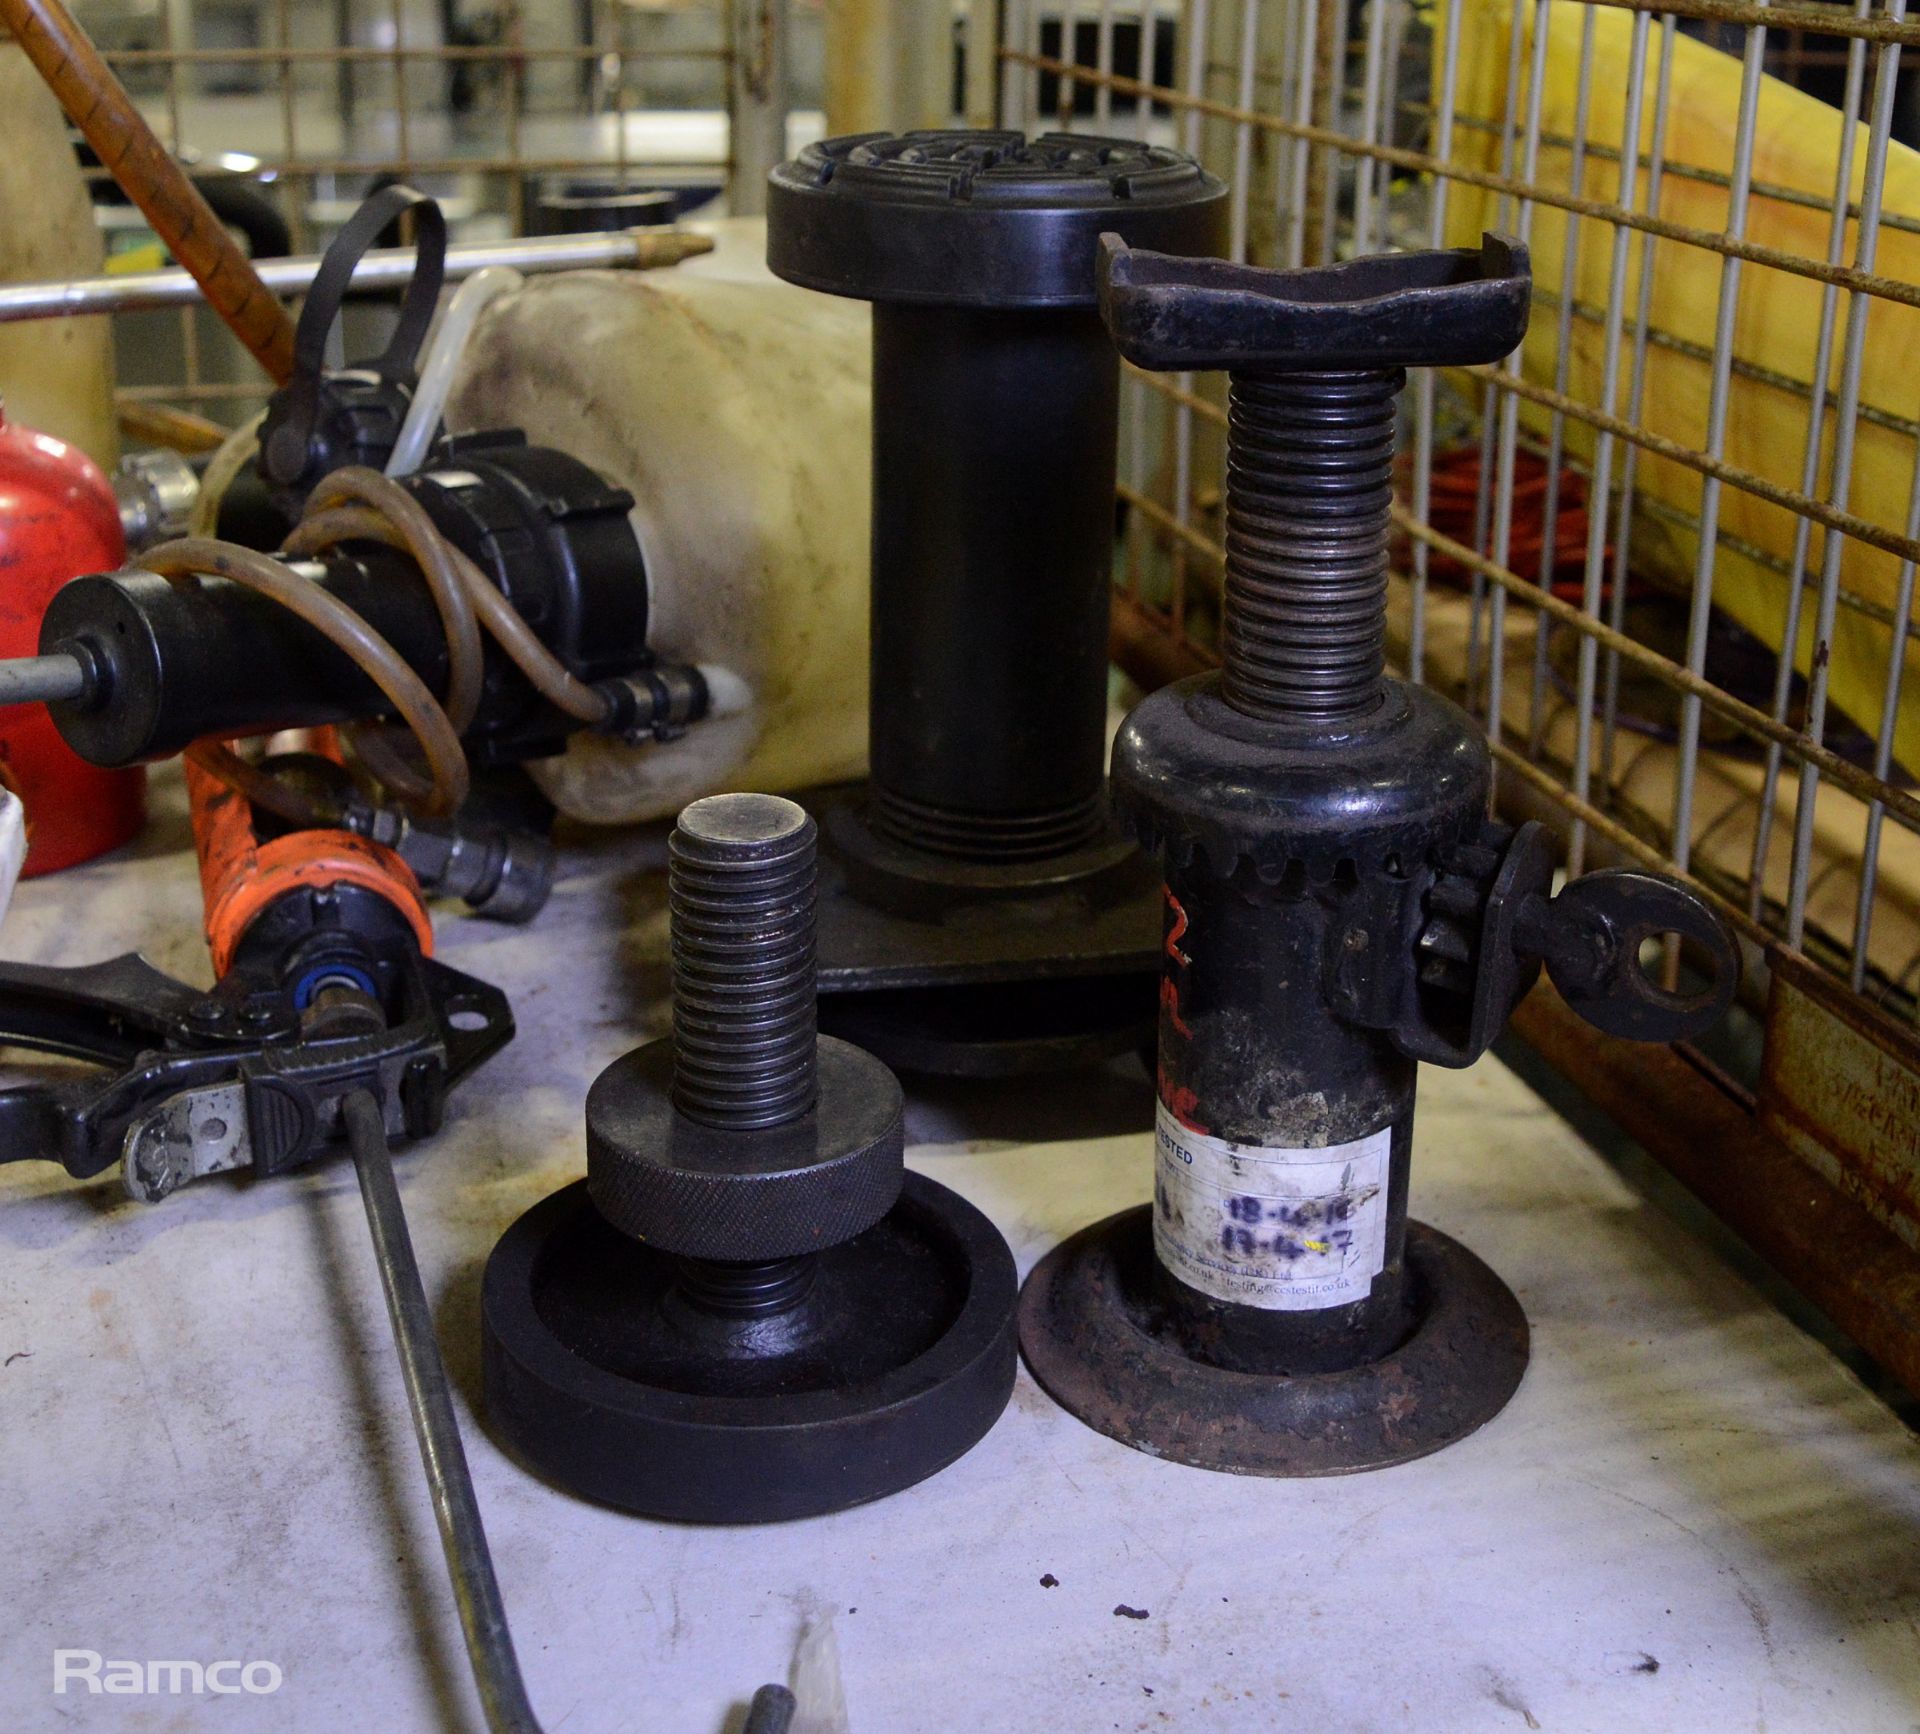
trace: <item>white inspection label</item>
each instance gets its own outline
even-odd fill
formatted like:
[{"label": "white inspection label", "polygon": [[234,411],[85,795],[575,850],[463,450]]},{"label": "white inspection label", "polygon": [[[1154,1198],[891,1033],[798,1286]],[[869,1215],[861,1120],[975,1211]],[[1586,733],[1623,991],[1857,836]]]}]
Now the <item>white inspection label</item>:
[{"label": "white inspection label", "polygon": [[1181,1124],[1163,1102],[1158,1105],[1154,1235],[1157,1256],[1180,1281],[1217,1299],[1270,1310],[1317,1310],[1364,1300],[1384,1262],[1391,1126],[1347,1143],[1316,1148],[1269,1147],[1235,1142],[1195,1132]]}]

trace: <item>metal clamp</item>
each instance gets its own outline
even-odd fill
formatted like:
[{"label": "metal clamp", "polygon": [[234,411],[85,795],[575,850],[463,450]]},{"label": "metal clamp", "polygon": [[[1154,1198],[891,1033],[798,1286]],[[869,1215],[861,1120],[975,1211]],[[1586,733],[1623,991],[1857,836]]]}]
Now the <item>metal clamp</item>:
[{"label": "metal clamp", "polygon": [[385,1105],[390,1135],[418,1139],[438,1129],[447,1089],[502,1047],[514,1031],[510,1008],[499,989],[425,957],[412,956],[395,975],[383,1028],[328,1034],[318,997],[302,1008],[289,991],[237,969],[205,993],[128,954],[102,963],[71,968],[0,964],[0,1042],[92,1061],[113,1069],[70,1079],[0,1088],[0,1160],[54,1160],[76,1178],[92,1178],[119,1160],[128,1194],[149,1203],[206,1174],[248,1167],[265,1176],[301,1166],[342,1135],[340,1102],[355,1090],[372,1091]]}]

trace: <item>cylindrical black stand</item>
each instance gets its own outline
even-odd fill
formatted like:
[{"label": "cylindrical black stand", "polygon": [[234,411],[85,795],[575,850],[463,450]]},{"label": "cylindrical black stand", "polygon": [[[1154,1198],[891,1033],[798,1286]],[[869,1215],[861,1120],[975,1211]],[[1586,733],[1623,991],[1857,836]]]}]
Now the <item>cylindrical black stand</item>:
[{"label": "cylindrical black stand", "polygon": [[874,484],[870,821],[894,842],[971,860],[1033,861],[1079,847],[1103,831],[1108,602],[1113,537],[1118,357],[1092,309],[988,310],[881,304],[874,312]]},{"label": "cylindrical black stand", "polygon": [[1227,189],[1184,154],[1127,140],[996,132],[934,132],[825,141],[774,172],[769,195],[769,265],[790,282],[875,303],[870,784],[821,793],[820,979],[824,1025],[905,1068],[987,1076],[1078,1063],[1143,1046],[1151,1034],[1158,897],[1152,874],[1109,826],[1104,773],[1108,607],[1113,554],[1118,361],[1097,314],[1093,261],[1103,231],[1180,255],[1214,252],[1223,240]]}]

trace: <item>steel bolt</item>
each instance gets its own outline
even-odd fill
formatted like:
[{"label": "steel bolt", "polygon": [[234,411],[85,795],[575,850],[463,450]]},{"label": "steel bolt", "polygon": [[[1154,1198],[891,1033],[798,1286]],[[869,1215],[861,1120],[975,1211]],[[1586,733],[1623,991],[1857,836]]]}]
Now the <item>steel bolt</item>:
[{"label": "steel bolt", "polygon": [[[791,1124],[812,1109],[818,1096],[815,941],[817,826],[803,808],[781,797],[736,792],[698,800],[683,810],[668,845],[674,1035],[673,1106],[681,1114],[715,1128],[753,1131]],[[709,1313],[742,1318],[787,1311],[811,1288],[812,1258],[791,1257],[766,1261],[680,1260],[682,1292]]]},{"label": "steel bolt", "polygon": [[792,1122],[811,1110],[817,1097],[815,906],[817,830],[814,820],[793,801],[761,794],[723,794],[696,801],[682,812],[668,847],[674,1038],[673,1105],[681,1114],[715,1128],[762,1129]]}]

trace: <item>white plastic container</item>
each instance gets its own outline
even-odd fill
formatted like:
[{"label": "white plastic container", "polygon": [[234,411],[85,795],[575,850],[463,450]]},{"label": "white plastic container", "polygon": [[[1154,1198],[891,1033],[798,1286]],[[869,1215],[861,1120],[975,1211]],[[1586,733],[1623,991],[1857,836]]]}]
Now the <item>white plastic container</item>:
[{"label": "white plastic container", "polygon": [[485,310],[468,342],[446,413],[452,430],[520,427],[533,442],[561,447],[631,492],[650,588],[650,641],[660,656],[717,670],[721,715],[696,724],[680,741],[634,748],[579,735],[564,756],[530,768],[563,813],[593,823],[630,823],[671,813],[693,798],[722,789],[788,790],[863,774],[866,755],[870,485],[870,352],[868,308],[782,284],[764,269],[764,222],[742,219],[713,225],[717,252],[667,270],[580,273],[532,279]]}]

